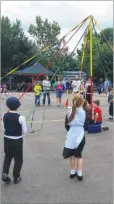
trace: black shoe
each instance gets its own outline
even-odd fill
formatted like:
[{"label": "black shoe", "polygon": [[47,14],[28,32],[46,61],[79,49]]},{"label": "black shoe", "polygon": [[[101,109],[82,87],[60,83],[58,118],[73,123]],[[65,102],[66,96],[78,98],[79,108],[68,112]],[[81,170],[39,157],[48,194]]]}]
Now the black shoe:
[{"label": "black shoe", "polygon": [[76,173],[74,174],[70,174],[70,178],[72,179],[72,178],[76,177]]},{"label": "black shoe", "polygon": [[109,117],[109,120],[113,120],[113,117]]},{"label": "black shoe", "polygon": [[14,178],[14,184],[18,184],[21,180],[21,177],[17,177],[19,178]]},{"label": "black shoe", "polygon": [[83,180],[83,176],[79,176],[77,175],[78,180],[81,181]]},{"label": "black shoe", "polygon": [[2,181],[5,183],[9,184],[11,181],[10,177],[6,174],[4,172],[2,176]]},{"label": "black shoe", "polygon": [[104,131],[109,130],[109,127],[103,127],[103,129]]}]

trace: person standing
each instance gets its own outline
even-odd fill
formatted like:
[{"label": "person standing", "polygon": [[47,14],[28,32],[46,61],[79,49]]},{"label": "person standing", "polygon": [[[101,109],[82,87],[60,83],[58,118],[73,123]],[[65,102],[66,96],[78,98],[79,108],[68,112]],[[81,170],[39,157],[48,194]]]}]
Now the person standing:
[{"label": "person standing", "polygon": [[65,90],[66,88],[66,84],[67,80],[65,79],[62,80],[62,85],[63,83]]},{"label": "person standing", "polygon": [[40,98],[42,90],[41,82],[40,81],[38,82],[37,83],[34,88],[35,96],[35,104],[36,106],[40,106]]},{"label": "person standing", "polygon": [[108,99],[109,107],[109,115],[110,115],[109,119],[112,120],[113,118],[113,102],[114,104],[113,95],[114,95],[113,92],[114,92],[112,87],[110,85],[108,89],[109,91]]},{"label": "person standing", "polygon": [[53,84],[55,85],[53,85],[56,90],[56,102],[58,108],[61,104],[61,101],[62,95],[65,89],[64,85],[61,81],[60,77],[57,76],[56,79],[55,83]]},{"label": "person standing", "polygon": [[70,89],[70,83],[68,79],[66,81],[66,91],[68,91],[69,93]]},{"label": "person standing", "polygon": [[[86,99],[90,105],[91,103],[91,80],[92,79],[88,78],[88,81],[87,81],[85,86],[86,90]],[[93,87],[93,83],[92,81],[92,85]],[[93,89],[92,87],[92,91],[93,93]]]},{"label": "person standing", "polygon": [[108,93],[109,81],[106,79],[105,79],[104,84],[104,92],[106,95],[106,97]]},{"label": "person standing", "polygon": [[75,78],[72,83],[73,92],[73,96],[75,96],[78,92],[79,94],[80,88],[81,82],[82,81],[78,80],[78,76],[76,74]]},{"label": "person standing", "polygon": [[109,119],[112,120],[113,120],[113,111],[114,101],[113,99],[110,103],[109,108],[109,115],[110,115]]},{"label": "person standing", "polygon": [[8,92],[7,88],[7,84],[5,82],[2,87],[3,95],[7,97],[8,95],[7,90]]},{"label": "person standing", "polygon": [[48,76],[46,76],[42,83],[43,87],[43,105],[45,105],[46,97],[47,95],[48,101],[48,105],[50,106],[51,105],[50,102],[51,102],[50,99],[50,94],[51,84],[49,80]]},{"label": "person standing", "polygon": [[83,178],[83,168],[82,152],[85,145],[85,140],[84,125],[86,117],[86,116],[85,112],[83,108],[84,103],[84,99],[82,95],[78,94],[73,98],[73,104],[71,109],[67,115],[68,119],[68,123],[67,123],[70,127],[68,131],[67,136],[64,147],[63,151],[63,155],[64,159],[66,159],[70,158],[70,164],[71,168],[70,177],[72,180],[76,175],[78,179],[80,182]]},{"label": "person standing", "polygon": [[85,97],[85,91],[84,82],[82,80],[80,87],[80,94],[83,95],[84,99]]},{"label": "person standing", "polygon": [[5,155],[4,159],[2,177],[2,181],[5,183],[10,183],[11,180],[8,174],[9,174],[9,171],[12,159],[14,158],[14,164],[13,173],[14,183],[16,184],[20,182],[21,180],[20,174],[23,162],[23,134],[27,133],[27,129],[25,119],[25,117],[20,115],[17,111],[21,104],[19,100],[15,97],[11,97],[7,99],[6,104],[9,109],[10,109],[9,112],[5,113],[3,117],[4,129],[4,149]]}]

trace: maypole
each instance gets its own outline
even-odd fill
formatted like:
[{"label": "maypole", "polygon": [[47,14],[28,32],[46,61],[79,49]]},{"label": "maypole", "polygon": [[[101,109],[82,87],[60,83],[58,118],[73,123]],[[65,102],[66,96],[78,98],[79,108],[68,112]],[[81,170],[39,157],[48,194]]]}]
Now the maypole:
[{"label": "maypole", "polygon": [[93,38],[92,33],[92,29],[93,31],[92,24],[92,17],[91,15],[89,24],[90,34],[90,77],[91,85],[90,96],[91,106],[91,110],[93,113],[92,109],[93,110],[92,106],[92,102],[93,96],[92,98],[93,94],[93,89],[92,76],[93,72],[92,74],[92,65],[93,67],[92,60],[92,39],[93,41],[92,36]]}]

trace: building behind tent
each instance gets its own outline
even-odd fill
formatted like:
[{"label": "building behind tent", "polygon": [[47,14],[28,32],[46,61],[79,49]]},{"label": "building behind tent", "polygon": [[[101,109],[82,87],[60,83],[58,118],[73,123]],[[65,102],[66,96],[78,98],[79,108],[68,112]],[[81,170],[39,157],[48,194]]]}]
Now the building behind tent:
[{"label": "building behind tent", "polygon": [[63,75],[62,73],[64,79],[73,80],[77,74],[77,76],[78,76],[80,80],[86,81],[86,77],[87,77],[85,72],[79,71],[63,71]]}]

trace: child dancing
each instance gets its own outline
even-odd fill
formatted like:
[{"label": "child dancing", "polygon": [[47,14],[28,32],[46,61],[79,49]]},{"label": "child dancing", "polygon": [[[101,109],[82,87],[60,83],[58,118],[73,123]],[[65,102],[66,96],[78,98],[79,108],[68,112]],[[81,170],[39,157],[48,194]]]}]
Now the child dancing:
[{"label": "child dancing", "polygon": [[8,174],[9,174],[10,165],[13,158],[14,158],[14,163],[13,174],[14,182],[15,184],[20,182],[21,181],[20,172],[22,167],[23,159],[23,138],[22,134],[23,134],[27,133],[27,129],[24,116],[21,116],[17,111],[21,104],[19,100],[15,97],[11,97],[7,99],[6,104],[9,109],[10,109],[9,112],[5,113],[3,118],[4,128],[4,151],[5,155],[4,159],[3,168],[2,179],[4,183],[10,183],[11,180]]},{"label": "child dancing", "polygon": [[[83,178],[82,167],[83,160],[82,162],[82,153],[85,143],[84,126],[86,116],[85,113],[84,108],[83,110],[84,99],[82,95],[77,94],[73,99],[73,103],[72,108],[67,116],[68,116],[68,126],[70,127],[68,131],[67,138],[65,142],[64,150],[63,151],[63,155],[64,159],[70,158],[70,165],[71,169],[70,178],[74,178],[76,175],[78,179],[80,182]],[[77,165],[76,167],[76,163],[77,161]]]}]

